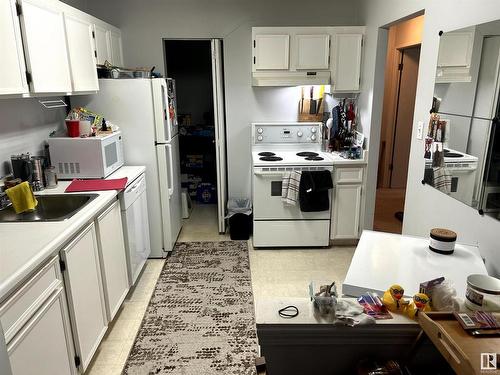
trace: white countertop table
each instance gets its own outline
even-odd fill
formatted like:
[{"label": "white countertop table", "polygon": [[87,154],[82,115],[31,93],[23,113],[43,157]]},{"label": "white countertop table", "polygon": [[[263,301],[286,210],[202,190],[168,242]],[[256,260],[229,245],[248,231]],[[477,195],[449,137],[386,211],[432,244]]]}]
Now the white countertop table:
[{"label": "white countertop table", "polygon": [[405,296],[411,297],[418,292],[420,283],[443,276],[448,280],[452,281],[457,292],[457,297],[465,298],[467,276],[471,274],[488,274],[485,265],[477,247],[459,244],[457,242],[453,255],[442,255],[429,250],[429,240],[425,238],[407,236],[364,230],[358,244],[342,288],[342,293],[347,296],[357,297],[369,291],[382,295],[392,284],[400,284],[405,290]]}]

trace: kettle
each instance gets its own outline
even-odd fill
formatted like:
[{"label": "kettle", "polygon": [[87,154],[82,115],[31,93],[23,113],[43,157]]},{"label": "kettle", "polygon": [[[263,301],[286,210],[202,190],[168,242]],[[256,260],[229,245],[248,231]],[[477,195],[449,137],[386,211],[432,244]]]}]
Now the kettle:
[{"label": "kettle", "polygon": [[19,178],[23,181],[27,181],[31,183],[33,176],[33,166],[31,161],[31,157],[29,153],[25,153],[27,154],[11,155],[11,162],[14,178]]}]

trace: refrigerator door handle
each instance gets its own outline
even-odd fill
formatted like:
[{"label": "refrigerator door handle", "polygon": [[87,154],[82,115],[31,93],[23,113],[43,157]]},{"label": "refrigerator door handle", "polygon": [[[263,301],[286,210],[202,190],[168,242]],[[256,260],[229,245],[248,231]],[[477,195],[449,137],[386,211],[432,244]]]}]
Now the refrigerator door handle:
[{"label": "refrigerator door handle", "polygon": [[165,79],[164,81],[162,78],[161,83],[163,100],[162,101],[164,106],[163,111],[164,119],[164,123],[166,140],[170,141],[172,137],[170,113],[170,104],[168,94],[168,86]]},{"label": "refrigerator door handle", "polygon": [[170,198],[174,193],[174,183],[173,185],[174,179],[173,167],[172,163],[173,161],[172,146],[171,144],[167,144],[164,146],[166,146],[168,150],[168,154],[169,164],[168,166],[169,170],[168,192]]}]

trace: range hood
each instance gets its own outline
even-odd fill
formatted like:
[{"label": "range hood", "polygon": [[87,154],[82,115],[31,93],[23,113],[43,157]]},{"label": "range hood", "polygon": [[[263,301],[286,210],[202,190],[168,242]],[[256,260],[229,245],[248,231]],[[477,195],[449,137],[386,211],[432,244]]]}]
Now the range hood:
[{"label": "range hood", "polygon": [[311,72],[305,71],[286,71],[280,72],[273,71],[269,72],[252,72],[252,86],[290,86],[313,85],[331,85],[331,79],[330,81],[331,71],[315,71]]}]

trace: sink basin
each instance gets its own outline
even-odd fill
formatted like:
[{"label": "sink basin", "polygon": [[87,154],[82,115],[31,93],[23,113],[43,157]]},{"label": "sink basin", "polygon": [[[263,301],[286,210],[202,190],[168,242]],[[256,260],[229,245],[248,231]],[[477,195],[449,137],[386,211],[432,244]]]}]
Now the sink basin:
[{"label": "sink basin", "polygon": [[35,211],[16,214],[12,206],[6,208],[0,211],[0,222],[24,222],[47,221],[61,221],[70,218],[99,195],[97,194],[55,194],[53,195],[40,195],[36,196],[38,203]]}]

